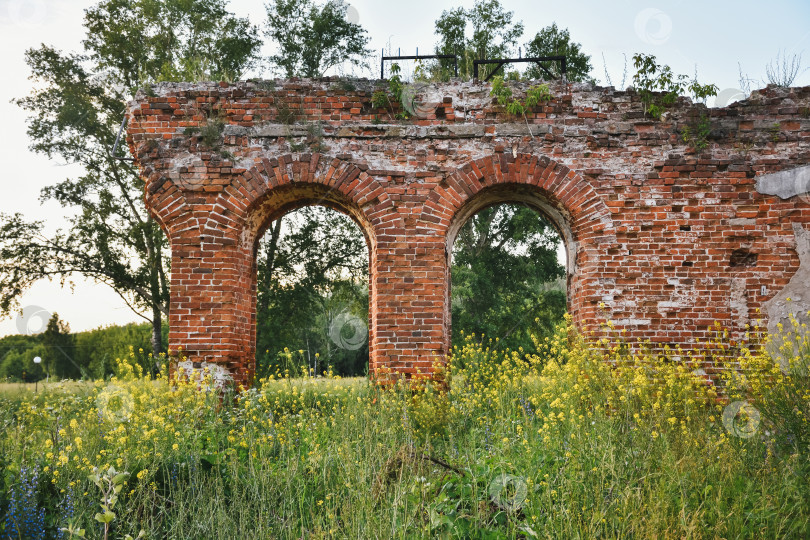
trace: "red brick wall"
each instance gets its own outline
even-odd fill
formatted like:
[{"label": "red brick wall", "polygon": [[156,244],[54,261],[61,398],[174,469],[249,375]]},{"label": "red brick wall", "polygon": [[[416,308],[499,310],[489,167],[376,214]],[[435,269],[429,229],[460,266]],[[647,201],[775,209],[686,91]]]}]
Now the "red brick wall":
[{"label": "red brick wall", "polygon": [[[810,224],[810,194],[803,193],[784,199],[756,191],[757,176],[810,164],[810,88],[761,90],[745,102],[714,110],[682,100],[658,122],[646,117],[637,94],[579,85],[552,85],[553,100],[522,118],[511,117],[491,101],[488,84],[452,83],[433,85],[419,95],[417,115],[408,121],[392,120],[393,112],[372,108],[373,80],[347,83],[327,80],[224,84],[166,84],[155,87],[153,96],[140,95],[129,107],[128,143],[145,180],[146,203],[169,236],[172,248],[170,347],[181,348],[191,361],[223,364],[241,383],[253,380],[256,312],[256,244],[270,221],[296,207],[320,203],[348,213],[362,229],[370,247],[370,306],[369,339],[372,372],[383,366],[408,374],[425,373],[447,353],[450,337],[449,254],[455,233],[464,220],[489,204],[509,201],[527,203],[550,217],[563,233],[569,253],[569,309],[577,325],[586,330],[611,319],[631,339],[687,348],[711,336],[715,320],[730,328],[735,338],[743,338],[747,325],[765,316],[757,310],[786,286],[799,267],[793,224]],[[712,124],[707,148],[698,152],[683,140],[684,127],[694,130],[704,113]]]}]

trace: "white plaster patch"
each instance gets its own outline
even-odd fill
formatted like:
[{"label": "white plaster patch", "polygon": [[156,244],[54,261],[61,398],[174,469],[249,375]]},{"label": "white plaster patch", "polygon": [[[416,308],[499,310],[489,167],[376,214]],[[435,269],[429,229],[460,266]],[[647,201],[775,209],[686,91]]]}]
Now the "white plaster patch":
[{"label": "white plaster patch", "polygon": [[792,169],[763,175],[757,177],[756,190],[760,193],[770,195],[776,195],[783,199],[788,199],[797,195],[803,195],[810,194],[810,164]]},{"label": "white plaster patch", "polygon": [[767,327],[770,334],[774,335],[778,333],[780,323],[785,331],[792,329],[791,316],[800,324],[810,322],[810,281],[810,231],[805,230],[801,224],[794,223],[793,227],[796,244],[796,248],[800,261],[800,266],[787,285],[770,300],[763,305],[768,317],[768,323]]},{"label": "white plaster patch", "polygon": [[229,382],[233,380],[229,370],[221,365],[207,362],[198,363],[196,368],[195,363],[191,361],[183,361],[178,363],[178,370],[182,370],[184,377],[191,381],[195,381],[201,384],[203,389],[209,389],[205,381],[210,381],[213,387],[218,389],[222,388]]},{"label": "white plaster patch", "polygon": [[646,326],[650,324],[650,319],[628,318],[623,319],[619,319],[615,324],[619,326]]}]

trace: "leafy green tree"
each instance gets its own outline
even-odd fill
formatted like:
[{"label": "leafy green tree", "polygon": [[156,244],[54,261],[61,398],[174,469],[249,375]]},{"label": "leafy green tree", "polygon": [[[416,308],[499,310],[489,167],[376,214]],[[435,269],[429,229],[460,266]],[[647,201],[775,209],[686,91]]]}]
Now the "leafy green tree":
[{"label": "leafy green tree", "polygon": [[[525,44],[527,57],[555,56],[561,55],[566,57],[567,65],[567,80],[580,82],[592,80],[589,74],[593,68],[590,63],[590,56],[583,53],[580,44],[571,41],[569,31],[565,29],[559,29],[555,22],[538,32],[532,40]],[[536,65],[532,65],[526,70],[525,77],[531,79],[540,79],[557,78],[561,76],[559,62],[554,62],[544,63],[545,71]]]},{"label": "leafy green tree", "polygon": [[352,220],[339,212],[317,206],[304,208],[286,215],[271,224],[260,245],[259,252],[257,314],[257,359],[260,377],[279,367],[278,356],[285,348],[295,351],[302,350],[310,367],[321,369],[332,367],[340,374],[356,374],[364,370],[368,361],[368,348],[363,336],[347,336],[343,334],[362,324],[361,332],[367,332],[368,306],[367,280],[368,252],[362,233]]},{"label": "leafy green tree", "polygon": [[362,26],[349,21],[346,16],[347,6],[339,0],[330,0],[319,6],[311,0],[274,0],[266,5],[267,15],[267,22],[264,34],[278,46],[278,52],[270,57],[271,63],[281,70],[286,77],[322,77],[327,70],[347,61],[356,66],[361,65],[364,57],[371,53],[368,47],[369,38]]},{"label": "leafy green tree", "polygon": [[[514,12],[504,10],[499,0],[477,0],[471,9],[458,8],[443,11],[441,16],[435,23],[435,32],[439,37],[439,43],[435,46],[436,54],[456,54],[459,58],[459,76],[468,78],[473,76],[473,60],[506,58],[513,55],[519,39],[524,29],[523,23],[519,21],[513,22]],[[493,67],[482,66],[479,76],[482,80]],[[453,62],[444,60],[440,63],[443,70],[449,70]]]},{"label": "leafy green tree", "polygon": [[452,272],[452,326],[455,345],[460,343],[462,333],[498,339],[500,346],[514,349],[531,347],[530,333],[547,336],[562,318],[566,308],[565,288],[561,282],[564,275],[564,269],[557,260],[556,249],[560,242],[558,233],[540,214],[525,206],[506,204],[482,210],[462,226],[454,244]]},{"label": "leafy green tree", "polygon": [[9,350],[0,357],[0,380],[7,379],[14,381],[19,381],[32,382],[44,379],[46,377],[46,373],[42,363],[35,364],[32,359],[36,357],[44,358],[46,349],[41,344],[35,344],[32,347],[20,350]]},{"label": "leafy green tree", "polygon": [[0,379],[11,379],[17,381],[23,379],[22,372],[26,371],[26,379],[33,381],[37,378],[44,378],[44,371],[41,363],[38,367],[32,363],[35,356],[43,357],[43,349],[40,344],[40,335],[10,335],[0,339]]},{"label": "leafy green tree", "polygon": [[41,335],[41,344],[44,349],[42,360],[42,364],[48,375],[63,379],[77,379],[83,376],[82,370],[74,359],[74,341],[67,323],[59,319],[58,313],[53,313]]},{"label": "leafy green tree", "polygon": [[84,54],[63,53],[46,45],[27,51],[26,58],[36,85],[30,95],[15,102],[30,114],[28,128],[32,151],[81,165],[82,173],[42,190],[41,201],[53,200],[74,211],[66,229],[46,234],[43,221],[28,221],[20,214],[0,215],[0,313],[7,315],[17,306],[20,296],[35,282],[44,278],[60,280],[63,285],[78,274],[109,286],[137,313],[148,312],[144,318],[152,324],[152,349],[156,354],[162,350],[162,317],[168,314],[167,240],[144,206],[142,178],[130,163],[114,159],[111,154],[127,100],[139,85],[166,80],[189,80],[235,78],[256,63],[259,44],[257,29],[226,11],[224,0],[105,0],[86,11],[84,24],[87,31]]},{"label": "leafy green tree", "polygon": [[[145,373],[150,373],[154,366],[154,360],[149,357],[151,333],[151,326],[147,323],[131,323],[123,326],[113,325],[74,334],[75,350],[74,357],[77,364],[84,367],[90,378],[102,379],[114,374],[116,365],[116,359],[128,358],[130,362],[134,359],[143,368]],[[163,329],[162,342],[164,349],[167,343],[168,329],[164,324]]]}]

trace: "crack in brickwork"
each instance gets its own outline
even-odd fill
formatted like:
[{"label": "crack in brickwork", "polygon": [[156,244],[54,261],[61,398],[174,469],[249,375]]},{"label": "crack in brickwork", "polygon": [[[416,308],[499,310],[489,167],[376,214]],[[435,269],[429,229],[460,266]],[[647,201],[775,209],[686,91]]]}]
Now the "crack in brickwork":
[{"label": "crack in brickwork", "polygon": [[[450,255],[455,234],[466,219],[486,206],[502,202],[527,204],[547,216],[564,238],[568,255],[568,305],[577,327],[593,331],[609,319],[631,340],[648,340],[656,347],[691,347],[713,336],[715,320],[729,328],[733,339],[743,339],[747,325],[765,316],[759,311],[785,287],[799,268],[794,227],[810,225],[810,198],[800,168],[810,162],[810,88],[766,88],[727,108],[710,110],[681,98],[660,122],[646,117],[638,94],[577,84],[552,84],[553,100],[530,112],[525,119],[511,117],[489,97],[489,84],[450,82],[426,88],[433,101],[411,120],[393,122],[391,111],[373,109],[370,97],[381,81],[357,81],[354,88],[326,79],[265,82],[166,84],[155,86],[153,95],[139,94],[129,106],[128,143],[145,181],[145,203],[169,237],[172,250],[169,347],[181,350],[193,362],[221,365],[237,382],[249,384],[254,372],[256,301],[256,247],[268,224],[292,209],[318,203],[346,213],[361,227],[369,248],[370,270],[369,351],[372,374],[384,368],[411,376],[432,374],[435,361],[443,362],[450,344]],[[683,141],[682,132],[704,115],[711,123],[707,149],[698,154]],[[206,143],[194,133],[214,116],[224,122],[220,141]],[[783,198],[757,191],[757,178],[799,168],[799,172],[776,175]],[[810,297],[810,285],[792,281],[790,293]],[[516,85],[516,96],[528,86]]]}]

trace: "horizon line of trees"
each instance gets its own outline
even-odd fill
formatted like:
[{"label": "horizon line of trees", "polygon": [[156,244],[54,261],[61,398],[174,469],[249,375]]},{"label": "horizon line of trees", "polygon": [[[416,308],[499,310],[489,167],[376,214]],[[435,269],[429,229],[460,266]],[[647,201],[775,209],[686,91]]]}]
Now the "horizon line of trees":
[{"label": "horizon line of trees", "polygon": [[[0,338],[0,381],[33,382],[49,378],[54,380],[71,379],[104,379],[114,374],[117,359],[127,358],[136,362],[149,374],[155,363],[150,357],[151,333],[150,323],[132,323],[124,325],[111,325],[81,332],[71,332],[68,323],[60,319],[58,313],[53,313],[43,331],[34,335],[17,334]],[[168,328],[164,326],[163,345],[167,344]],[[37,364],[32,360],[38,356],[42,362]]]}]

